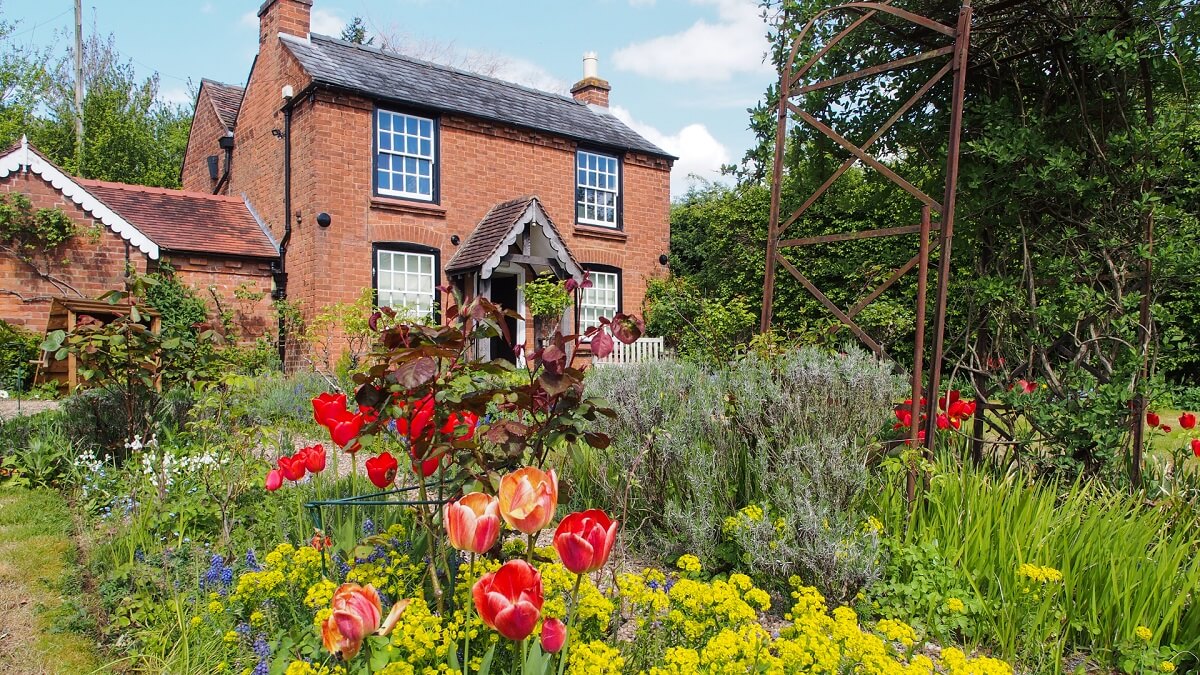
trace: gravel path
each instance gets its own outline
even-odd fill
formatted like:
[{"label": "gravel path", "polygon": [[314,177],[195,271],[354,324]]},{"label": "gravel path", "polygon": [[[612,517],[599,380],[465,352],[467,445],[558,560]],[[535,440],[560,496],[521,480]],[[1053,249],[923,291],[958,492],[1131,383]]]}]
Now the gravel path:
[{"label": "gravel path", "polygon": [[13,418],[19,415],[32,415],[47,410],[53,410],[58,408],[60,402],[52,400],[29,400],[23,399],[19,401],[14,398],[10,398],[0,400],[0,422]]}]

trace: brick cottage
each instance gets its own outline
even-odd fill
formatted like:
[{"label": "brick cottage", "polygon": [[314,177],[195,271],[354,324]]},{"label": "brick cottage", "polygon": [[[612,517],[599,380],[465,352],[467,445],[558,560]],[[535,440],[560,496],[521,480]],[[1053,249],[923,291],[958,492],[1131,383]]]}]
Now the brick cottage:
[{"label": "brick cottage", "polygon": [[141,274],[172,267],[184,282],[206,294],[209,290],[226,300],[237,294],[262,300],[238,304],[236,321],[250,332],[266,332],[265,318],[270,312],[271,271],[279,253],[267,229],[242,198],[88,180],[71,177],[23,140],[0,155],[0,195],[20,194],[28,198],[33,209],[59,209],[73,220],[77,234],[50,252],[19,257],[6,246],[0,247],[0,319],[38,333],[44,332],[53,299],[93,299],[108,291],[124,289],[127,266]]},{"label": "brick cottage", "polygon": [[508,306],[523,307],[523,282],[542,274],[580,278],[587,269],[595,286],[580,293],[577,315],[563,319],[569,329],[594,325],[599,316],[640,309],[648,278],[664,273],[669,240],[669,180],[673,157],[632,131],[608,111],[609,84],[597,76],[594,57],[585,58],[584,78],[565,97],[310,33],[311,0],[267,0],[260,8],[259,50],[244,89],[203,80],[182,172],[184,190],[243,197],[263,219],[281,248],[274,275],[276,295],[298,302],[306,318],[330,303],[354,301],[365,288],[373,288],[379,304],[405,308],[434,317],[446,300],[435,289],[446,282],[467,293],[483,295]]}]

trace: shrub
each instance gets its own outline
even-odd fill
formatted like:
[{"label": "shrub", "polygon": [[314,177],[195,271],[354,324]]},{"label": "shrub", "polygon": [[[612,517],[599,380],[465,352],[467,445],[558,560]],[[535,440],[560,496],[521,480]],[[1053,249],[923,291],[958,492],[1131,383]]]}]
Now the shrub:
[{"label": "shrub", "polygon": [[707,364],[719,364],[735,355],[751,338],[759,318],[751,311],[749,302],[740,297],[721,302],[706,299],[697,288],[684,278],[651,279],[648,284],[645,305],[645,317],[648,335],[665,337],[667,343],[681,358]]},{"label": "shrub", "polygon": [[[674,360],[595,370],[588,379],[589,392],[609,401],[617,416],[599,425],[613,440],[608,450],[584,452],[571,464],[569,473],[581,493],[617,513],[642,543],[671,541],[671,552],[693,551],[703,559],[725,558],[727,564],[779,580],[797,574],[820,585],[827,594],[844,600],[875,576],[875,534],[863,529],[859,501],[868,481],[868,459],[873,451],[872,435],[886,424],[899,383],[887,365],[860,351],[835,356],[813,348],[802,348],[772,360],[750,356],[718,371]],[[738,512],[753,504],[759,511],[755,519]]]},{"label": "shrub", "polygon": [[35,367],[30,362],[37,359],[40,354],[38,347],[41,337],[34,333],[0,320],[0,389],[11,391],[26,391],[32,383]]}]

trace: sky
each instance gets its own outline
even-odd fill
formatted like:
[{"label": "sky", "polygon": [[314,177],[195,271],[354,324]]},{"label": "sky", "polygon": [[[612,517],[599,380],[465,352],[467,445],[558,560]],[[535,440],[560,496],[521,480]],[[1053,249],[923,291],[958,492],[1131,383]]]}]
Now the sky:
[{"label": "sky", "polygon": [[[611,83],[611,111],[640,134],[679,158],[672,173],[672,195],[685,194],[694,174],[706,180],[720,180],[718,166],[739,160],[753,141],[746,110],[755,104],[776,76],[762,58],[767,50],[765,27],[755,0],[314,0],[311,32],[337,36],[354,16],[364,17],[370,33],[388,36],[444,58],[492,65],[495,77],[564,93],[582,77],[582,55],[589,50],[599,54],[599,75]],[[114,34],[117,48],[133,62],[141,75],[160,73],[160,97],[169,102],[190,104],[201,77],[244,85],[257,47],[257,10],[262,0],[83,0],[84,33]],[[0,0],[0,16],[18,24],[11,39],[18,44],[54,45],[70,39],[74,0]]]}]

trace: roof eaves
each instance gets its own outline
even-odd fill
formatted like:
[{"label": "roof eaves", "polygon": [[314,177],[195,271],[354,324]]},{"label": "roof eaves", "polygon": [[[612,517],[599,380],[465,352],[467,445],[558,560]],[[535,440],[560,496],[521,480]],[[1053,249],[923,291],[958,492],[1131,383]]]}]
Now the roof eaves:
[{"label": "roof eaves", "polygon": [[153,260],[158,260],[160,253],[159,245],[122,217],[29,144],[23,135],[19,146],[0,158],[0,179],[23,169],[38,175],[72,201]]}]

